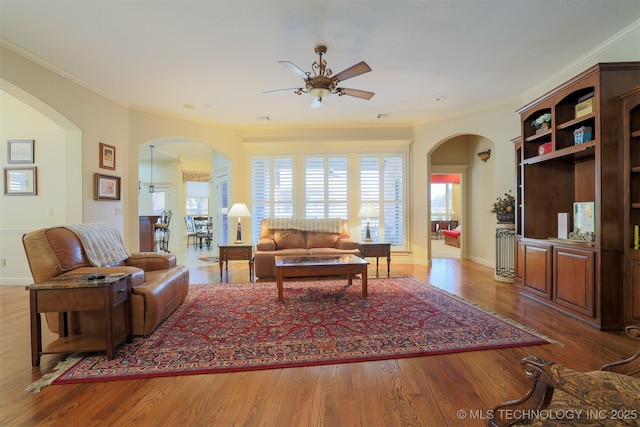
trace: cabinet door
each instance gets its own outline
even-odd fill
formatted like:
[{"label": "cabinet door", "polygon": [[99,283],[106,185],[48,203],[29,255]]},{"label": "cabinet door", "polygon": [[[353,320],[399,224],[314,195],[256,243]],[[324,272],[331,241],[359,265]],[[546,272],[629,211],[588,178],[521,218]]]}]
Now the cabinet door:
[{"label": "cabinet door", "polygon": [[626,319],[627,324],[640,324],[640,256],[635,255],[633,256],[629,256],[627,260],[628,270],[628,276],[626,282],[625,302],[626,306]]},{"label": "cabinet door", "polygon": [[569,248],[559,247],[554,247],[553,253],[554,255],[554,301],[558,304],[566,308],[583,315],[594,317],[594,253],[591,251]]},{"label": "cabinet door", "polygon": [[524,250],[524,280],[523,284],[525,289],[536,295],[550,300],[552,296],[551,293],[552,289],[551,282],[552,276],[551,271],[552,253],[551,246],[538,244],[525,243]]},{"label": "cabinet door", "polygon": [[524,271],[524,257],[525,245],[517,238],[516,247],[516,254],[515,278],[514,282],[519,285],[522,285],[523,281]]}]

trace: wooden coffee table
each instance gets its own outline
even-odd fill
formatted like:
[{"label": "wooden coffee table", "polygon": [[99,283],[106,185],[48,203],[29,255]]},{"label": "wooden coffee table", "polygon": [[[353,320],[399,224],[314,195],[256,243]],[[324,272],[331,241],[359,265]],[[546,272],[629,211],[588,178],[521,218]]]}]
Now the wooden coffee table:
[{"label": "wooden coffee table", "polygon": [[283,301],[283,281],[285,277],[322,277],[338,275],[348,275],[348,284],[352,284],[352,278],[354,274],[361,274],[362,290],[362,297],[366,298],[368,293],[367,286],[367,268],[369,263],[365,260],[357,256],[350,254],[342,255],[277,256],[275,256],[275,262],[276,280],[278,291],[278,301]]}]

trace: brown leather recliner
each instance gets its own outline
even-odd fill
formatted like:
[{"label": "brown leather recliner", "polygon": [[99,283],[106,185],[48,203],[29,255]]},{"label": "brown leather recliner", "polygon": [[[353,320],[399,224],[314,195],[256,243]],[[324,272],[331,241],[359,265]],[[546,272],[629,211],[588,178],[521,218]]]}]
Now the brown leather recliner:
[{"label": "brown leather recliner", "polygon": [[[132,289],[131,301],[132,317],[132,334],[137,335],[148,335],[184,301],[188,293],[189,271],[185,266],[176,265],[176,255],[155,253],[134,253],[127,259],[110,264],[104,267],[95,267],[89,262],[79,238],[73,231],[64,227],[54,227],[34,231],[23,235],[23,243],[34,282],[41,282],[63,274],[87,274],[99,272],[105,274],[121,272],[129,274],[128,279]],[[69,321],[70,334],[84,334],[99,331],[104,327],[104,320],[99,312],[79,312],[71,314]],[[56,313],[47,313],[46,317],[49,328],[53,332],[58,332],[58,318]]]}]

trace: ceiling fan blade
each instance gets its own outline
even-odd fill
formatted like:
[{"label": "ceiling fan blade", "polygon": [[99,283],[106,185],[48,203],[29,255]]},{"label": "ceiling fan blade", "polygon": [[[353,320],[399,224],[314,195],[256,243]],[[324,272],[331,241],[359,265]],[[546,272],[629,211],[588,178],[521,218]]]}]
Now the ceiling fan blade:
[{"label": "ceiling fan blade", "polygon": [[309,77],[307,73],[291,62],[289,61],[279,61],[280,65],[281,64],[302,78],[306,80]]},{"label": "ceiling fan blade", "polygon": [[321,107],[322,103],[322,99],[320,98],[313,98],[313,100],[310,106],[312,109]]},{"label": "ceiling fan blade", "polygon": [[304,89],[302,88],[287,88],[285,89],[270,90],[264,91],[261,93],[270,93],[285,92],[292,91],[295,93],[297,93],[297,91],[301,91]]},{"label": "ceiling fan blade", "polygon": [[369,100],[375,95],[375,93],[367,91],[345,88],[338,88],[337,91],[338,92],[344,95],[347,95],[364,99]]},{"label": "ceiling fan blade", "polygon": [[331,78],[332,82],[339,81],[343,81],[371,71],[371,68],[363,61],[359,62],[361,63],[356,64],[351,67],[346,69],[335,75]]}]

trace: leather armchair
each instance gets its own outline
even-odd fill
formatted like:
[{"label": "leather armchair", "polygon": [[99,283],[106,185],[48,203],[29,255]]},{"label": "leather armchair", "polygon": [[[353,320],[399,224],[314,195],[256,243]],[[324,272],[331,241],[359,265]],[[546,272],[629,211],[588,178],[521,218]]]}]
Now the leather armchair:
[{"label": "leather armchair", "polygon": [[[133,335],[148,335],[182,303],[187,296],[189,281],[189,272],[186,267],[178,265],[175,255],[151,252],[143,253],[132,253],[129,258],[101,267],[95,267],[89,262],[78,236],[72,231],[64,227],[55,227],[32,231],[23,236],[23,243],[34,282],[41,282],[63,274],[89,274],[99,272],[105,274],[126,273],[131,286],[132,331]],[[69,321],[70,334],[92,333],[101,330],[104,326],[104,321],[99,313],[91,312],[71,313]],[[58,332],[58,318],[56,314],[47,313],[46,318],[49,329],[53,332]]]}]

